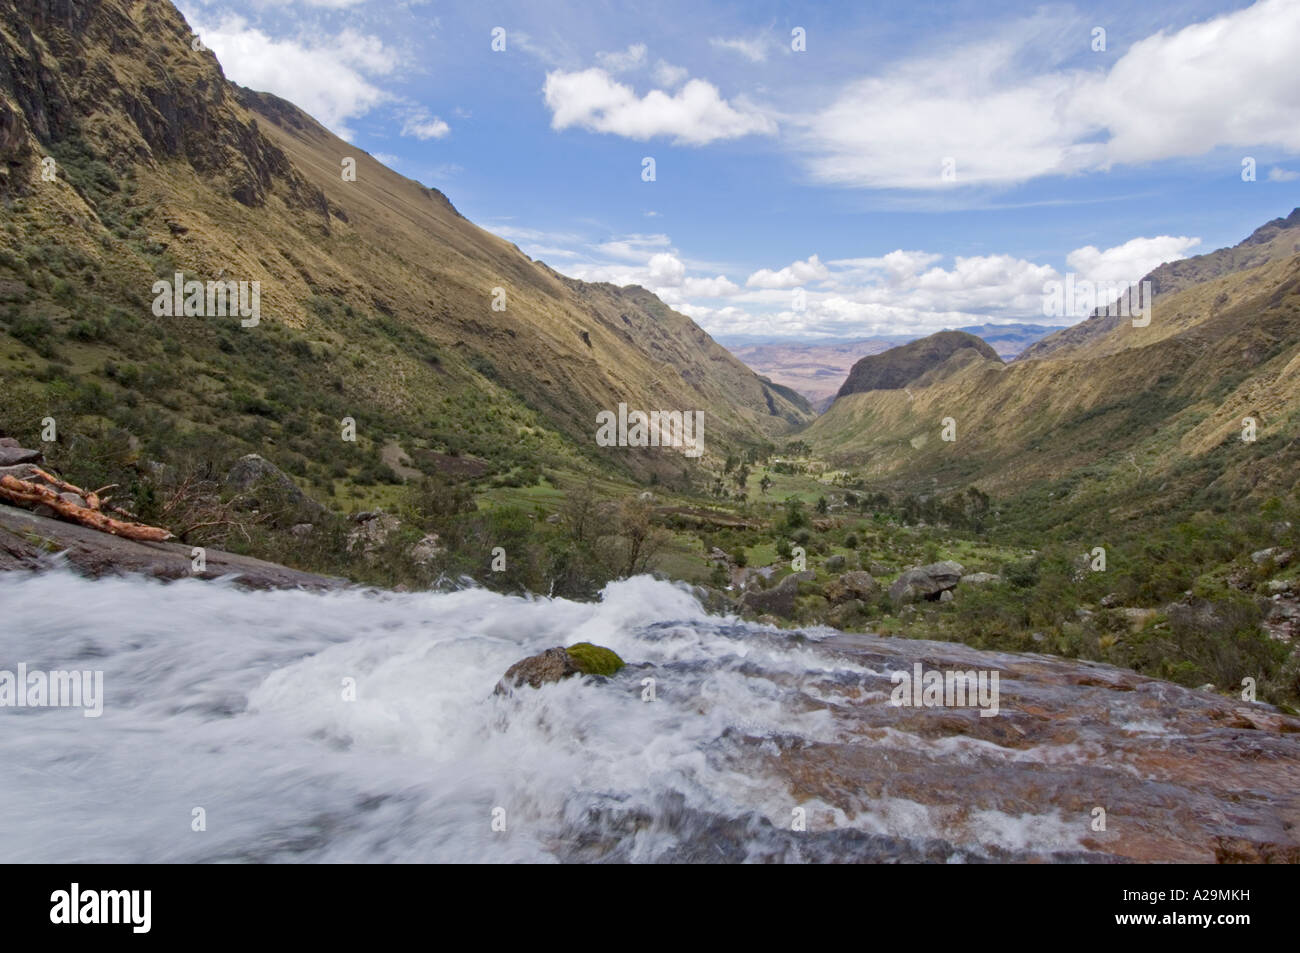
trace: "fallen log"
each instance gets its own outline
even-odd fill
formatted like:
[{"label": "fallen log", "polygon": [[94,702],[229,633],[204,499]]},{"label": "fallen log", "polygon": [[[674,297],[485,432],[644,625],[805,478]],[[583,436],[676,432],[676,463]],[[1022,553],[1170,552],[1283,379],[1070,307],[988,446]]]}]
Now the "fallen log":
[{"label": "fallen log", "polygon": [[96,530],[127,539],[160,542],[174,537],[167,529],[116,520],[95,509],[79,506],[61,498],[55,490],[46,486],[6,475],[0,478],[0,497],[13,502],[45,505],[65,519]]}]

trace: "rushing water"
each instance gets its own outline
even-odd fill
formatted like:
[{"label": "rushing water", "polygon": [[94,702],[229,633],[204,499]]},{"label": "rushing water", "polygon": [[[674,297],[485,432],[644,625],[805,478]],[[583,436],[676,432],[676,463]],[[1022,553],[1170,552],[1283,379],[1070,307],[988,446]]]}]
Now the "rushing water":
[{"label": "rushing water", "polygon": [[[1078,851],[1088,828],[1049,804],[1030,819],[1018,808],[980,809],[953,825],[896,791],[858,798],[861,808],[848,811],[779,766],[783,753],[885,751],[900,771],[925,746],[943,771],[996,749],[999,770],[1068,759],[1069,743],[1017,753],[977,739],[906,736],[891,727],[875,732],[881,747],[851,746],[838,710],[881,709],[888,692],[864,692],[864,682],[889,676],[878,656],[833,651],[831,630],[789,633],[706,614],[686,589],[644,577],[612,584],[598,604],[507,597],[481,590],[438,593],[246,591],[224,583],[113,578],[91,581],[63,571],[0,576],[0,668],[103,670],[105,709],[98,719],[69,708],[0,709],[0,862],[422,861],[934,859],[979,859],[981,841],[1013,851]],[[510,664],[546,648],[580,641],[610,646],[630,663],[617,678],[595,683],[578,679],[497,696],[492,689]],[[792,810],[802,805],[809,817],[808,833],[792,832]],[[193,831],[196,807],[203,811],[207,830]],[[654,678],[655,699],[646,701],[644,679]],[[356,700],[346,700],[346,679],[355,679]],[[860,776],[842,784],[853,801]],[[858,770],[877,779],[891,767]]]}]

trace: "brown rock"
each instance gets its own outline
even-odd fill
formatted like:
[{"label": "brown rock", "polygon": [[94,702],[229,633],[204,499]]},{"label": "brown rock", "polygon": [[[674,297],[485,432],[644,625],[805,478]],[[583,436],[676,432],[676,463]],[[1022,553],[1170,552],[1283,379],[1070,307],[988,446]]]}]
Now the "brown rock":
[{"label": "brown rock", "polygon": [[506,694],[512,688],[526,684],[534,688],[539,688],[544,684],[557,682],[579,673],[579,670],[563,647],[555,647],[515,663],[508,669],[496,688],[496,694]]}]

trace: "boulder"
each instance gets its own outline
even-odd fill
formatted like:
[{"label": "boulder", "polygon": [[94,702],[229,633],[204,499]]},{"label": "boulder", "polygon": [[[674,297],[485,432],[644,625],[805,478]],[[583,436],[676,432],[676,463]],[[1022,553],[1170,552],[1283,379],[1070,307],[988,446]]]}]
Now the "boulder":
[{"label": "boulder", "polygon": [[815,577],[813,573],[806,571],[787,575],[777,585],[765,590],[750,590],[745,592],[741,600],[742,608],[758,613],[766,613],[789,619],[793,617],[799,581],[812,581]]},{"label": "boulder", "polygon": [[1271,547],[1251,553],[1251,558],[1253,562],[1261,566],[1269,562],[1276,568],[1284,568],[1289,565],[1294,556],[1294,552],[1280,547]]},{"label": "boulder", "polygon": [[880,590],[880,585],[871,574],[861,571],[852,571],[841,575],[838,579],[828,584],[824,590],[827,599],[835,605],[853,600],[867,601],[873,598]]},{"label": "boulder", "polygon": [[509,667],[496,687],[495,694],[508,694],[512,688],[519,687],[526,684],[533,688],[539,688],[545,684],[554,683],[578,674],[608,676],[616,674],[625,664],[621,658],[610,649],[584,642],[568,647],[554,647],[534,656],[523,659]]},{"label": "boulder", "polygon": [[569,655],[563,647],[555,647],[536,655],[521,660],[510,666],[496,688],[496,693],[501,694],[507,693],[509,689],[526,684],[539,689],[542,685],[560,681],[578,673],[578,669]]},{"label": "boulder", "polygon": [[951,560],[907,570],[891,586],[889,592],[891,600],[897,604],[913,602],[925,599],[933,601],[939,599],[940,594],[955,587],[961,579],[963,566]]},{"label": "boulder", "polygon": [[239,459],[224,478],[224,487],[246,496],[242,502],[245,507],[264,510],[282,508],[287,518],[283,521],[290,524],[318,520],[327,513],[324,506],[307,496],[287,474],[258,454],[247,454]]},{"label": "boulder", "polygon": [[960,582],[978,585],[985,584],[993,584],[1002,582],[1002,577],[998,574],[983,572],[977,572],[963,575]]},{"label": "boulder", "polygon": [[843,555],[837,554],[829,557],[825,560],[824,567],[827,572],[839,572],[846,568],[846,560]]},{"label": "boulder", "polygon": [[32,464],[41,462],[43,458],[42,451],[15,447],[4,446],[0,448],[0,467],[9,467],[24,464]]}]

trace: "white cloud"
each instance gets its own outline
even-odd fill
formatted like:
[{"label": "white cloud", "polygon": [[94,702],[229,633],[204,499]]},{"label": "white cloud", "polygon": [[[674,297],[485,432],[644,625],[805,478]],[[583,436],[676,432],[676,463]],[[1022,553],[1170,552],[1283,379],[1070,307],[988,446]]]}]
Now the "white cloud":
[{"label": "white cloud", "polygon": [[718,275],[711,278],[686,278],[681,285],[683,294],[690,297],[705,298],[714,298],[732,295],[740,290],[739,286],[732,282],[723,275]]},{"label": "white cloud", "polygon": [[450,126],[440,118],[425,115],[408,118],[403,125],[400,135],[413,137],[423,140],[442,138],[450,132]]},{"label": "white cloud", "polygon": [[1295,181],[1300,178],[1300,172],[1290,170],[1280,167],[1275,166],[1270,169],[1267,179],[1268,181],[1283,182]]},{"label": "white cloud", "polygon": [[686,68],[673,65],[661,59],[655,65],[653,75],[655,80],[660,86],[670,89],[679,85],[687,79],[689,72]]},{"label": "white cloud", "polygon": [[1026,70],[1025,64],[1040,60],[1045,24],[1037,18],[1002,31],[997,39],[931,54],[845,86],[832,104],[806,118],[791,117],[813,178],[824,183],[873,188],[937,189],[954,186],[941,177],[944,159],[954,159],[957,185],[1006,185],[1042,176],[1104,170],[1111,166],[1201,155],[1221,147],[1273,146],[1300,153],[1300,4],[1292,0],[1261,0],[1253,5],[1173,32],[1159,32],[1132,45],[1107,72],[1078,69]]},{"label": "white cloud", "polygon": [[203,43],[215,53],[229,79],[253,89],[270,92],[292,101],[342,138],[350,138],[349,122],[392,98],[371,81],[367,74],[386,75],[397,66],[397,58],[378,38],[347,30],[335,37],[307,40],[273,39],[238,16],[228,16],[216,24],[205,26],[192,20]]},{"label": "white cloud", "polygon": [[[780,268],[755,270],[741,286],[713,263],[692,260],[680,252],[665,233],[635,233],[593,241],[583,236],[502,225],[491,230],[521,244],[525,252],[575,279],[644,287],[715,334],[757,334],[792,337],[928,334],[947,328],[984,324],[1067,322],[1044,316],[1044,284],[1064,277],[1057,267],[1006,254],[958,256],[943,266],[944,255],[918,250],[897,249],[881,256],[822,260],[815,254]],[[1139,237],[1102,250],[1089,245],[1070,252],[1064,264],[1081,278],[1096,281],[1125,281],[1139,278],[1161,262],[1179,259],[1201,242],[1196,237]],[[793,288],[803,288],[804,309],[795,312]]]},{"label": "white cloud", "polygon": [[1186,237],[1160,236],[1152,238],[1135,238],[1121,245],[1101,251],[1093,246],[1086,246],[1070,252],[1066,259],[1067,266],[1082,278],[1094,282],[1136,282],[1162,263],[1187,258],[1186,252],[1200,244],[1200,238]]},{"label": "white cloud", "polygon": [[736,52],[752,62],[762,62],[766,60],[768,51],[768,44],[762,36],[753,38],[711,38],[710,43],[713,47]]},{"label": "white cloud", "polygon": [[1217,146],[1275,145],[1300,152],[1300,4],[1292,0],[1261,0],[1254,5],[1169,34],[1161,32],[1133,44],[1100,84],[1089,84],[1074,106],[1090,114],[1111,133],[1106,152],[1109,161],[1128,163],[1202,154]]},{"label": "white cloud", "polygon": [[638,68],[645,64],[647,49],[645,44],[634,44],[628,46],[626,50],[618,52],[602,52],[595,55],[600,67],[611,73],[624,72]]},{"label": "white cloud", "polygon": [[615,82],[604,69],[591,68],[578,72],[553,71],[547,74],[544,90],[545,102],[552,112],[552,128],[560,130],[577,125],[595,132],[609,133],[641,141],[662,135],[672,137],[676,144],[703,145],[713,141],[776,132],[775,122],[757,112],[731,105],[721,97],[716,87],[701,79],[692,79],[673,95],[656,88],[640,98],[630,86]]},{"label": "white cloud", "polygon": [[792,288],[809,282],[823,279],[829,276],[829,271],[815,254],[805,261],[797,261],[777,271],[762,269],[751,274],[745,283],[749,287],[775,289]]}]

